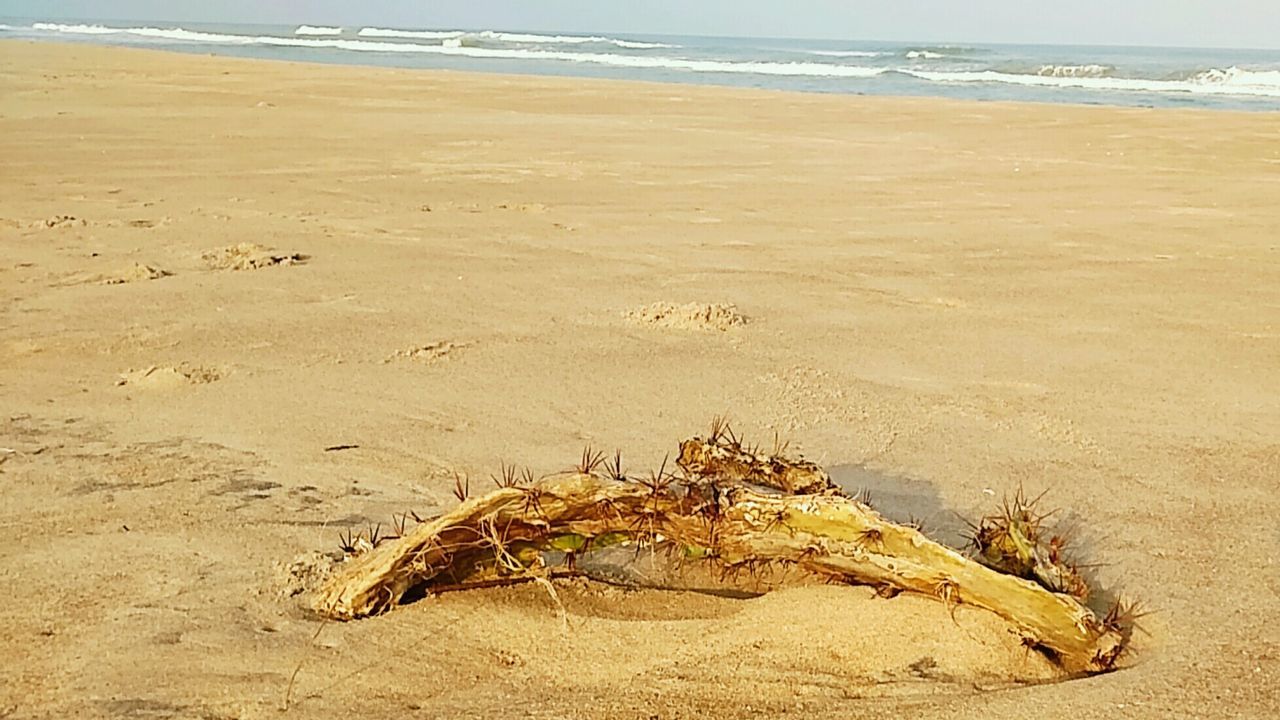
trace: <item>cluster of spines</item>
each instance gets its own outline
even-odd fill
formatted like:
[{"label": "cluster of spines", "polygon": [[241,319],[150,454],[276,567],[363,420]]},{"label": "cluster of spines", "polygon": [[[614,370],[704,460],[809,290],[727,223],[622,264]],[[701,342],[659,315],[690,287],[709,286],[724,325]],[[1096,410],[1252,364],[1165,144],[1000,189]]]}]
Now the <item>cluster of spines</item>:
[{"label": "cluster of spines", "polygon": [[423,518],[411,511],[406,513],[393,515],[390,529],[385,531],[381,523],[375,524],[371,523],[362,529],[349,528],[339,532],[339,548],[344,554],[353,555],[373,549],[384,543],[399,539],[407,533],[409,520],[419,523],[425,522]]},{"label": "cluster of spines", "polygon": [[1076,564],[1071,561],[1067,552],[1070,542],[1069,535],[1057,533],[1044,540],[1043,523],[1057,511],[1038,512],[1037,508],[1045,493],[1030,499],[1020,486],[1014,495],[1003,498],[999,513],[983,517],[976,523],[968,521],[968,547],[974,551],[978,560],[999,571],[1036,581],[1050,591],[1066,593],[1081,600],[1088,599],[1089,588]]}]

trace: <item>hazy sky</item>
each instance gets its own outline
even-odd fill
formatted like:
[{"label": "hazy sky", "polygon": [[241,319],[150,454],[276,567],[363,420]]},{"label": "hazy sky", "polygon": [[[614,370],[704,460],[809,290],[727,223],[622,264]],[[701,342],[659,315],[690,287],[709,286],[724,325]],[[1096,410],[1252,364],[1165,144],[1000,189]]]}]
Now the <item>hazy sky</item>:
[{"label": "hazy sky", "polygon": [[312,23],[472,29],[511,29],[855,39],[1082,44],[1116,44],[1280,48],[1280,0],[471,0],[0,0],[0,15],[42,18],[80,18],[259,23]]}]

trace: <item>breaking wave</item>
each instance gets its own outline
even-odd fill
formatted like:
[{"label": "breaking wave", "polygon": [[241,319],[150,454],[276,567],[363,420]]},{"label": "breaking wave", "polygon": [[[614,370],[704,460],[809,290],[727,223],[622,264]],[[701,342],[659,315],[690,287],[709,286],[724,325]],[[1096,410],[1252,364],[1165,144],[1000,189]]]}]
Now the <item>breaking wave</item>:
[{"label": "breaking wave", "polygon": [[969,58],[982,52],[977,48],[962,46],[941,45],[943,46],[929,46],[910,48],[903,54],[905,58],[917,60],[936,60],[950,58]]},{"label": "breaking wave", "polygon": [[132,28],[117,28],[98,25],[68,25],[49,23],[34,23],[31,29],[71,34],[94,35],[113,35],[120,34],[192,42],[206,42],[224,44],[254,44],[254,40],[263,39],[249,36],[200,32],[177,28],[136,27]]},{"label": "breaking wave", "polygon": [[467,33],[463,31],[421,31],[401,30],[366,27],[357,32],[358,36],[365,37],[397,38],[408,39],[445,39],[461,37]]},{"label": "breaking wave", "polygon": [[476,47],[450,42],[458,40],[467,33],[458,33],[442,38],[447,44],[430,44],[325,38],[231,35],[191,31],[180,28],[109,28],[101,26],[62,26],[44,23],[40,29],[77,34],[127,34],[193,42],[206,42],[219,44],[340,49],[355,52],[412,53],[492,59],[512,59],[534,61],[561,61],[638,68],[685,70],[695,72],[820,77],[871,77],[884,73],[883,69],[815,63],[786,63],[751,61],[699,60],[647,55],[630,55],[537,49]]},{"label": "breaking wave", "polygon": [[1119,91],[1216,95],[1244,95],[1264,97],[1280,97],[1280,71],[1251,71],[1233,67],[1225,69],[1213,69],[1195,73],[1184,79],[1156,79],[1085,75],[1062,75],[1010,73],[991,70],[962,72],[909,70],[903,73],[925,80],[948,83],[971,83],[978,82],[1014,84],[1027,86],[1058,87]]},{"label": "breaking wave", "polygon": [[819,56],[832,57],[879,57],[892,54],[888,53],[872,51],[835,51],[813,50],[806,53]]},{"label": "breaking wave", "polygon": [[[1023,68],[953,69],[930,70],[920,67],[879,67],[814,60],[791,62],[745,59],[692,58],[674,53],[614,53],[597,50],[599,45],[632,43],[618,38],[511,33],[450,31],[418,31],[364,28],[358,32],[360,38],[253,35],[236,35],[188,30],[180,27],[108,27],[100,25],[44,23],[33,23],[32,30],[92,36],[133,36],[187,43],[203,43],[228,46],[264,46],[333,49],[357,53],[417,54],[484,59],[574,63],[665,71],[816,78],[868,79],[883,76],[913,78],[920,81],[945,84],[993,83],[1038,87],[1076,88],[1085,90],[1204,95],[1228,95],[1280,98],[1280,70],[1232,67],[1189,70],[1179,74],[1152,78],[1125,76],[1114,66],[1097,64],[1028,66]],[[862,58],[872,51],[806,51],[812,54]],[[946,48],[921,49],[911,52],[937,52]],[[647,49],[658,44],[634,43]],[[394,38],[399,41],[381,41],[376,38]],[[956,48],[957,52],[971,52],[965,48]]]},{"label": "breaking wave", "polygon": [[628,49],[654,49],[676,47],[668,44],[633,41],[602,36],[551,35],[528,33],[513,33],[487,30],[476,32],[452,31],[425,31],[389,29],[366,27],[359,31],[358,36],[409,39],[427,39],[456,40],[462,45],[472,45],[478,42],[495,42],[517,44],[549,44],[572,45],[589,43],[609,44]]},{"label": "breaking wave", "polygon": [[508,43],[559,44],[605,43],[620,47],[632,49],[646,49],[669,48],[674,46],[660,43],[639,42],[601,36],[544,35],[536,34],[514,33],[491,31],[483,31],[475,34],[481,39]]},{"label": "breaking wave", "polygon": [[[646,55],[625,55],[569,51],[474,47],[455,42],[460,38],[453,38],[440,45],[338,40],[293,40],[316,47],[331,47],[357,51],[419,53],[492,59],[515,59],[535,61],[550,60],[636,68],[682,70],[696,72],[818,77],[866,78],[882,74],[884,69],[816,63],[786,63],[751,61],[702,60]],[[258,38],[274,45],[279,39]]]},{"label": "breaking wave", "polygon": [[122,29],[110,28],[98,25],[82,25],[84,24],[72,25],[36,22],[32,24],[32,29],[77,34],[110,34],[124,32]]},{"label": "breaking wave", "polygon": [[301,25],[295,31],[295,35],[304,36],[334,36],[341,35],[342,31],[342,27],[329,27],[319,26]]},{"label": "breaking wave", "polygon": [[1270,88],[1280,92],[1280,70],[1251,71],[1234,66],[1226,69],[1212,69],[1195,73],[1187,81],[1198,84],[1217,84],[1252,87],[1257,88]]},{"label": "breaking wave", "polygon": [[1095,64],[1085,65],[1042,65],[1035,74],[1045,77],[1064,77],[1068,78],[1089,77],[1106,77],[1111,75],[1115,70],[1114,66]]}]

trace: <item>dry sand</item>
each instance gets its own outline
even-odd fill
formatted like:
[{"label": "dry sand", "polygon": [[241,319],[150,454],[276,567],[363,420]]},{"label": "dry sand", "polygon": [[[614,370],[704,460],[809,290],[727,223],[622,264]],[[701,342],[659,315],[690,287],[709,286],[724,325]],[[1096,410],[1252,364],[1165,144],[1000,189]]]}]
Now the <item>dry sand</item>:
[{"label": "dry sand", "polygon": [[[0,43],[0,553],[0,717],[276,718],[293,674],[292,717],[730,718],[735,717],[1269,717],[1280,702],[1280,536],[1280,121],[1266,114],[962,103],[286,64],[13,41]],[[1064,509],[1100,582],[1157,608],[1120,672],[1063,683],[994,616],[904,595],[888,601],[858,588],[793,588],[750,600],[575,582],[561,586],[569,629],[537,586],[442,595],[360,623],[320,625],[302,611],[309,552],[334,550],[339,529],[450,506],[454,470],[482,479],[503,460],[550,472],[573,465],[584,443],[623,448],[631,467],[648,467],[722,411],[763,441],[776,430],[853,487],[867,486],[889,516],[919,515],[945,540],[1020,482]],[[690,302],[728,310],[737,320],[701,328]]]}]

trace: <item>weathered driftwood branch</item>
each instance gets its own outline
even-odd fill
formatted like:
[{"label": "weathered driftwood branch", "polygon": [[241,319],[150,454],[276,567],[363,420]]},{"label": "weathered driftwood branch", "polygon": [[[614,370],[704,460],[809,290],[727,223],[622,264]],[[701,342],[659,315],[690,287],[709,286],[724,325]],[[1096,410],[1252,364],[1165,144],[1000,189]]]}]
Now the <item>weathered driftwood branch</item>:
[{"label": "weathered driftwood branch", "polygon": [[[729,572],[780,563],[833,582],[870,585],[932,596],[950,605],[968,604],[995,612],[1020,628],[1029,644],[1044,648],[1071,672],[1099,672],[1112,668],[1129,635],[1112,616],[1101,620],[1070,595],[1050,591],[1034,581],[985,566],[925,537],[918,529],[889,522],[866,505],[842,495],[817,467],[758,455],[715,440],[686,442],[682,447],[683,480],[662,471],[646,480],[625,479],[619,466],[598,474],[599,458],[588,454],[580,471],[515,485],[512,475],[500,487],[359,556],[344,565],[314,599],[315,610],[328,617],[347,621],[391,609],[409,592],[544,577],[543,552],[560,551],[572,558],[592,550],[624,543],[673,549],[686,558],[705,560]],[[752,490],[744,482],[809,493],[778,495]],[[734,451],[755,458],[733,457]]]}]

